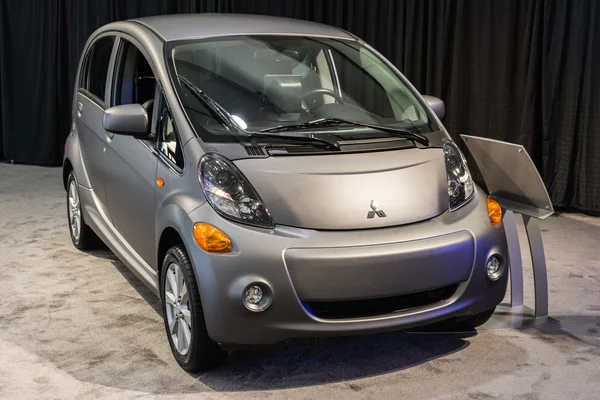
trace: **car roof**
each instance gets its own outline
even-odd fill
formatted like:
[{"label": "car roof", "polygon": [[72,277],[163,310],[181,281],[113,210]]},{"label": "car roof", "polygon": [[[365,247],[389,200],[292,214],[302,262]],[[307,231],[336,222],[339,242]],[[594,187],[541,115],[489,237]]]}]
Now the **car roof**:
[{"label": "car roof", "polygon": [[205,13],[201,14],[185,14],[154,16],[129,20],[142,24],[156,33],[166,41],[209,38],[214,37],[238,35],[253,35],[264,34],[271,35],[275,34],[317,36],[347,39],[355,39],[352,35],[342,29],[314,22],[295,19],[269,16],[236,14],[216,14]]}]

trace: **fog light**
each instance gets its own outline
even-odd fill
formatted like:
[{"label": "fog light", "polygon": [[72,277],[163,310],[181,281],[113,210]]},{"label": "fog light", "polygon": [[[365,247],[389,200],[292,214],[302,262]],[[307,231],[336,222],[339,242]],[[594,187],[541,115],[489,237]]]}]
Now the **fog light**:
[{"label": "fog light", "polygon": [[250,304],[259,304],[263,297],[263,293],[262,289],[258,286],[256,285],[252,285],[246,289],[245,296],[246,301]]},{"label": "fog light", "polygon": [[270,306],[272,298],[271,292],[269,288],[265,284],[259,283],[254,283],[247,286],[243,293],[242,297],[242,301],[244,305],[248,310],[256,312],[260,312],[266,310]]},{"label": "fog light", "polygon": [[503,273],[504,268],[503,267],[501,259],[498,256],[494,255],[488,259],[486,266],[486,270],[488,278],[493,281],[498,280]]}]

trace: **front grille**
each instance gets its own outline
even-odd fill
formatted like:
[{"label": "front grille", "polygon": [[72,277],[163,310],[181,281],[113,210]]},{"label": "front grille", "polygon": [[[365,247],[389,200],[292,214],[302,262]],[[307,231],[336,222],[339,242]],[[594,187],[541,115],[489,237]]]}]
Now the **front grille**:
[{"label": "front grille", "polygon": [[303,305],[308,312],[317,317],[325,319],[338,319],[368,317],[383,315],[428,305],[448,299],[453,295],[459,285],[457,284],[441,288],[427,291],[390,297],[360,300],[342,301],[317,301],[303,302]]}]

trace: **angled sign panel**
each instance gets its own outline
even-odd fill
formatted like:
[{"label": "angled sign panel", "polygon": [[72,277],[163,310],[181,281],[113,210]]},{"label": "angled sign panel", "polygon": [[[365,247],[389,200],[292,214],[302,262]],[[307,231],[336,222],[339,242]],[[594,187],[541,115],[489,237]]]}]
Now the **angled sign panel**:
[{"label": "angled sign panel", "polygon": [[466,135],[461,135],[478,166],[481,172],[490,193],[490,197],[495,200],[503,207],[528,216],[539,219],[544,219],[553,214],[554,210],[545,186],[534,164],[523,146],[491,139]]}]

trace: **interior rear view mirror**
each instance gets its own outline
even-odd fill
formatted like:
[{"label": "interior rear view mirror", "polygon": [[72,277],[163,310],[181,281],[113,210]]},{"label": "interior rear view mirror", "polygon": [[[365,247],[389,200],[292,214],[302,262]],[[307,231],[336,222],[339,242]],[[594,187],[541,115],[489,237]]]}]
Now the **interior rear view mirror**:
[{"label": "interior rear view mirror", "polygon": [[424,95],[423,98],[427,103],[436,115],[441,119],[445,116],[445,106],[444,101],[436,97],[427,95]]},{"label": "interior rear view mirror", "polygon": [[103,125],[105,130],[115,134],[128,135],[139,137],[140,136],[145,136],[149,134],[149,117],[145,108],[139,104],[129,104],[112,107],[106,110],[103,119]]}]

